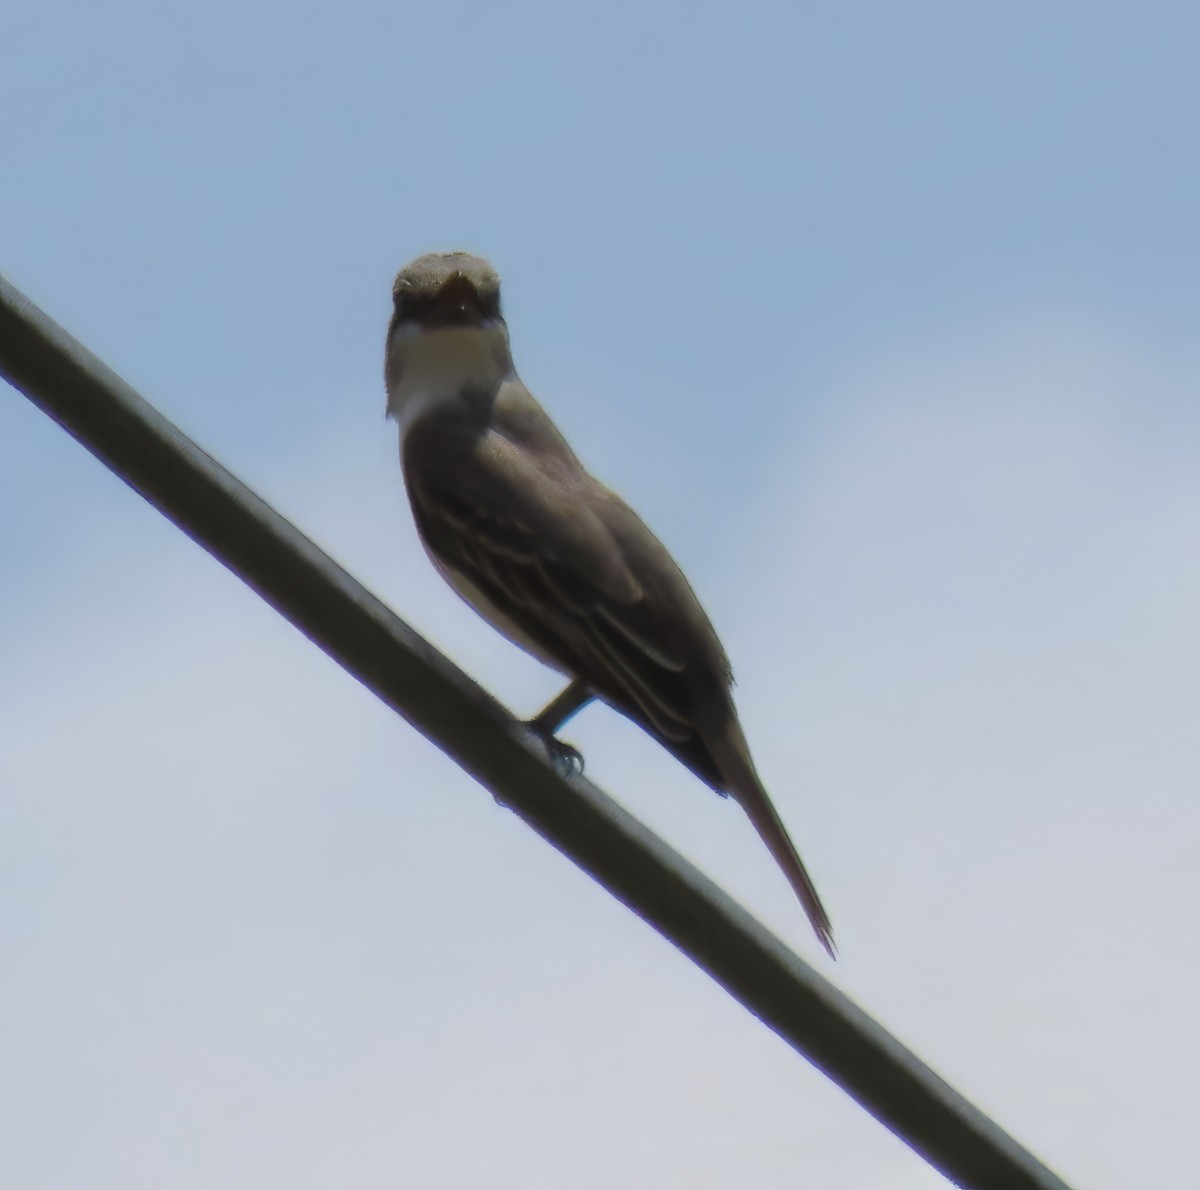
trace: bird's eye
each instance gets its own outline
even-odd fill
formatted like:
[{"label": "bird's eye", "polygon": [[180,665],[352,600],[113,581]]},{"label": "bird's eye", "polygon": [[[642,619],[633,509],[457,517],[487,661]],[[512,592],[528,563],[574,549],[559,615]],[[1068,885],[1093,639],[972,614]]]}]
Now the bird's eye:
[{"label": "bird's eye", "polygon": [[404,319],[410,319],[418,317],[424,304],[420,296],[407,288],[397,289],[395,296],[395,308],[398,315]]}]

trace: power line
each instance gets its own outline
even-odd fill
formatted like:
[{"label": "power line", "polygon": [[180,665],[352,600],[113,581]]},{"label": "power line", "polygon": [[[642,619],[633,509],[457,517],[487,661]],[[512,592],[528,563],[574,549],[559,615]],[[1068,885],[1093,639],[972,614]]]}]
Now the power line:
[{"label": "power line", "polygon": [[451,757],[496,797],[697,963],[744,1005],[952,1181],[975,1190],[1069,1190],[1062,1181],[651,831],[582,777],[563,778],[547,761],[542,745],[506,710],[229,472],[208,456],[96,358],[0,277],[0,373],[160,511],[243,580],[351,674]]}]

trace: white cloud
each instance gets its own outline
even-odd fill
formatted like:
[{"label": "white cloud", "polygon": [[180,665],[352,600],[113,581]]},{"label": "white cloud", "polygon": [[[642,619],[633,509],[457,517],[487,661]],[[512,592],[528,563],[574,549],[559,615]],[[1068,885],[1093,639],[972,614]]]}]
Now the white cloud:
[{"label": "white cloud", "polygon": [[[0,905],[8,955],[0,981],[0,1147],[22,1187],[261,1185],[593,1186],[863,1184],[938,1186],[942,1181],[659,939],[543,844],[197,550],[164,525],[138,546],[116,527],[138,600],[83,598],[112,581],[102,542],[41,600],[45,617],[0,680],[5,747],[0,758]],[[882,372],[847,389],[752,507],[728,568],[744,580],[718,592],[751,740],[829,900],[845,959],[831,974],[960,1088],[1081,1185],[1177,1184],[1190,1166],[1182,1114],[1195,1091],[1195,1031],[1186,1010],[1200,990],[1189,925],[1196,893],[1193,716],[1200,679],[1196,460],[1178,444],[1191,382],[1077,335],[1021,336]],[[555,684],[448,597],[413,542],[383,433],[266,476],[266,495],[516,708],[531,711]],[[736,808],[707,794],[626,723],[594,710],[571,727],[593,777],[671,838],[811,957],[817,954],[787,890]]]},{"label": "white cloud", "polygon": [[[766,771],[800,786],[791,802],[834,912],[845,959],[838,972],[857,995],[962,1089],[1083,1185],[1166,1184],[1185,1178],[1182,1108],[1199,1090],[1192,1068],[1200,1042],[1190,1009],[1200,991],[1191,917],[1200,886],[1194,859],[1200,839],[1195,721],[1200,701],[1200,478],[1195,451],[1195,367],[1164,368],[1076,333],[1000,336],[953,356],[893,369],[843,396],[749,528],[743,559],[760,572],[763,614],[738,631],[745,708]],[[784,526],[795,546],[763,565]]]}]

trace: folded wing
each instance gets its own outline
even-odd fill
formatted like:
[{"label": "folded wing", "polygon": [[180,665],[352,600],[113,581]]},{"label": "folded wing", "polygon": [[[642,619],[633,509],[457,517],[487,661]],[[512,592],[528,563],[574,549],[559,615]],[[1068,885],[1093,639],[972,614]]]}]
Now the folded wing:
[{"label": "folded wing", "polygon": [[[665,606],[660,592],[646,590],[656,576],[637,574],[637,551],[626,548],[607,506],[597,506],[593,482],[577,483],[573,457],[545,456],[517,447],[493,430],[482,434],[432,418],[428,424],[413,426],[405,440],[403,460],[410,501],[427,547],[443,567],[461,576],[491,605],[476,607],[486,618],[505,619],[566,671],[583,679],[605,700],[647,730],[718,792],[725,792],[723,778],[695,728],[699,697],[722,678],[713,669],[710,650],[697,649],[682,609]],[[605,490],[603,500],[620,501]],[[621,504],[620,515],[634,516]]]}]

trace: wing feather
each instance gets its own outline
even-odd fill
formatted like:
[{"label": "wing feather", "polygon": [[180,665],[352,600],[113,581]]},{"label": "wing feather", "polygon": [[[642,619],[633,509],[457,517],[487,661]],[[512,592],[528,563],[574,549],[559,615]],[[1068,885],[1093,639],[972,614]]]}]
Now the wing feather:
[{"label": "wing feather", "polygon": [[[566,477],[531,466],[528,453],[504,448],[504,442],[457,441],[450,432],[411,430],[404,452],[405,472],[414,513],[428,548],[443,565],[462,574],[502,614],[566,670],[586,680],[601,696],[642,725],[676,753],[694,739],[694,680],[686,651],[677,647],[678,633],[658,615],[611,528]],[[721,779],[705,753],[686,760],[710,784],[720,789]]]}]

